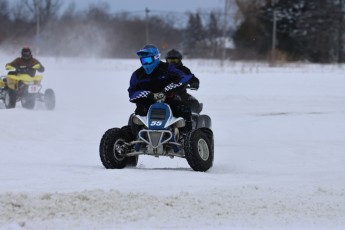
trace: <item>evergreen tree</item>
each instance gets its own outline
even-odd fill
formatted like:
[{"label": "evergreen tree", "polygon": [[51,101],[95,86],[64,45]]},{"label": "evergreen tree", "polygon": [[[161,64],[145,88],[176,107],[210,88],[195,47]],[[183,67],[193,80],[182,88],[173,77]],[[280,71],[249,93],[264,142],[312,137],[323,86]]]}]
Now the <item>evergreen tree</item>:
[{"label": "evergreen tree", "polygon": [[[343,30],[342,19],[344,15],[343,9],[339,7],[339,1],[329,0],[317,0],[313,1],[305,1],[305,9],[297,25],[297,30],[296,37],[302,42],[304,55],[309,60],[313,62],[318,62],[325,63],[338,61],[339,54],[338,49],[342,50],[342,36]],[[341,41],[339,43],[339,36]]]},{"label": "evergreen tree", "polygon": [[294,36],[297,31],[297,24],[301,17],[303,13],[304,9],[304,0],[291,0],[289,1],[278,1],[273,5],[269,3],[263,8],[263,12],[265,12],[265,16],[269,19],[270,23],[268,25],[272,35],[273,29],[272,31],[274,17],[273,14],[274,10],[276,13],[276,38],[277,40],[276,49],[288,55],[288,60],[293,60],[300,59],[303,55],[303,48],[300,40]]},{"label": "evergreen tree", "polygon": [[206,38],[208,38],[208,45],[210,50],[209,55],[208,57],[213,58],[217,56],[220,52],[219,50],[221,46],[220,41],[221,33],[220,29],[218,25],[218,20],[215,14],[216,13],[211,12],[210,14],[208,28],[205,35],[206,35]]},{"label": "evergreen tree", "polygon": [[271,19],[262,11],[262,7],[264,6],[266,1],[262,0],[263,1],[258,0],[256,1],[237,1],[238,6],[240,13],[243,17],[243,20],[233,35],[233,39],[237,50],[237,57],[241,59],[251,59],[264,58],[271,49],[272,33]]},{"label": "evergreen tree", "polygon": [[8,11],[8,4],[7,0],[0,0],[0,37],[0,44],[6,39],[9,33],[10,23],[10,21]]},{"label": "evergreen tree", "polygon": [[291,0],[287,1],[281,0],[276,0],[274,5],[270,0],[254,1],[245,1],[237,0],[244,18],[234,35],[234,41],[241,55],[246,54],[251,57],[261,56],[265,57],[272,48],[273,26],[273,12],[276,11],[276,49],[286,54],[291,60],[308,60],[314,62],[339,62],[344,61],[344,49],[343,45],[344,41],[344,0],[317,0],[313,1],[299,0]]},{"label": "evergreen tree", "polygon": [[203,28],[200,16],[197,12],[195,15],[191,14],[189,16],[188,24],[186,29],[185,38],[185,47],[186,53],[187,53],[192,57],[200,56],[202,52],[202,48],[204,47],[204,40],[205,42]]}]

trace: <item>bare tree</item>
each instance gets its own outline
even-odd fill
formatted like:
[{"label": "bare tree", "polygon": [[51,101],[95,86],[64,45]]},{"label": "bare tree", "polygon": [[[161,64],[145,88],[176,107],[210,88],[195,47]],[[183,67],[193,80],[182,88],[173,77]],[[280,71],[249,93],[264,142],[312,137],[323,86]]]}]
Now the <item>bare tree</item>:
[{"label": "bare tree", "polygon": [[32,13],[35,19],[37,18],[37,15],[39,15],[40,19],[41,22],[44,23],[56,17],[61,6],[61,4],[60,0],[23,0],[24,5],[26,6],[28,10]]},{"label": "bare tree", "polygon": [[0,0],[0,22],[1,20],[0,29],[0,43],[8,36],[9,24],[10,23],[8,9],[8,4],[7,0]]}]

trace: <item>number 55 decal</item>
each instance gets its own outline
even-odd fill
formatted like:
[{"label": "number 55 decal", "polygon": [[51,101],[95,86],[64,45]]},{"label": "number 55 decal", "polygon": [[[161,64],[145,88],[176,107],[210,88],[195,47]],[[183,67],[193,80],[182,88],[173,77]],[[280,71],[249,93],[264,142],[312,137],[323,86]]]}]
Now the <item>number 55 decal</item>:
[{"label": "number 55 decal", "polygon": [[162,121],[152,121],[150,125],[151,126],[161,126],[162,125]]}]

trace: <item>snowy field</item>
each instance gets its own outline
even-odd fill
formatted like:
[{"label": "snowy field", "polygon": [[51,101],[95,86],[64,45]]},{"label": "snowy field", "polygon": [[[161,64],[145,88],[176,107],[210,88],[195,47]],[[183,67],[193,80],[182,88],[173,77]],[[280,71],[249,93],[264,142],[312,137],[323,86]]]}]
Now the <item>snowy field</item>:
[{"label": "snowy field", "polygon": [[[345,229],[345,66],[295,65],[271,68],[264,64],[227,63],[222,69],[215,61],[184,61],[201,80],[200,90],[192,93],[205,104],[203,113],[211,115],[215,139],[215,165],[206,173],[194,172],[184,159],[140,157],[137,168],[117,170],[105,170],[101,163],[98,150],[100,138],[107,129],[125,125],[135,106],[128,101],[127,90],[131,73],[139,66],[139,60],[96,60],[40,58],[46,69],[43,84],[45,88],[51,87],[56,91],[57,105],[55,111],[47,111],[37,108],[33,111],[22,109],[19,102],[16,109],[5,110],[0,102],[0,230],[33,229],[236,229]],[[4,65],[15,57],[1,56],[0,61]],[[6,74],[4,67],[0,75]]]}]

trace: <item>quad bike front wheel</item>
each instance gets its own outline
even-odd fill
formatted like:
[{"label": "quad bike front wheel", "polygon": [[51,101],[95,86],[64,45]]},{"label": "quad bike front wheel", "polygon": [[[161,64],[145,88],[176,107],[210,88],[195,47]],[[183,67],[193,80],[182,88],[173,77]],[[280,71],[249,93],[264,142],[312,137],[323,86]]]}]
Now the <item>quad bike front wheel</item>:
[{"label": "quad bike front wheel", "polygon": [[44,103],[47,110],[54,110],[56,102],[55,97],[55,92],[51,89],[46,89],[44,93]]},{"label": "quad bike front wheel", "polygon": [[24,95],[21,100],[22,107],[28,109],[34,109],[36,102],[36,96],[38,95],[34,94],[30,94],[28,93]]},{"label": "quad bike front wheel", "polygon": [[8,109],[15,108],[17,99],[16,91],[15,91],[11,89],[8,89],[5,91],[4,102],[6,109]]},{"label": "quad bike front wheel", "polygon": [[205,129],[196,129],[196,130],[189,132],[186,136],[184,150],[186,159],[188,163],[193,170],[198,171],[204,172],[211,168],[213,164],[214,156],[213,136],[212,131]]},{"label": "quad bike front wheel", "polygon": [[103,164],[105,168],[110,169],[121,169],[127,166],[135,167],[138,161],[138,156],[130,157],[123,156],[128,152],[128,147],[126,143],[130,142],[132,137],[129,134],[126,129],[126,126],[121,129],[117,128],[112,128],[105,132],[101,140],[100,147],[99,152],[100,150],[100,157]]}]

